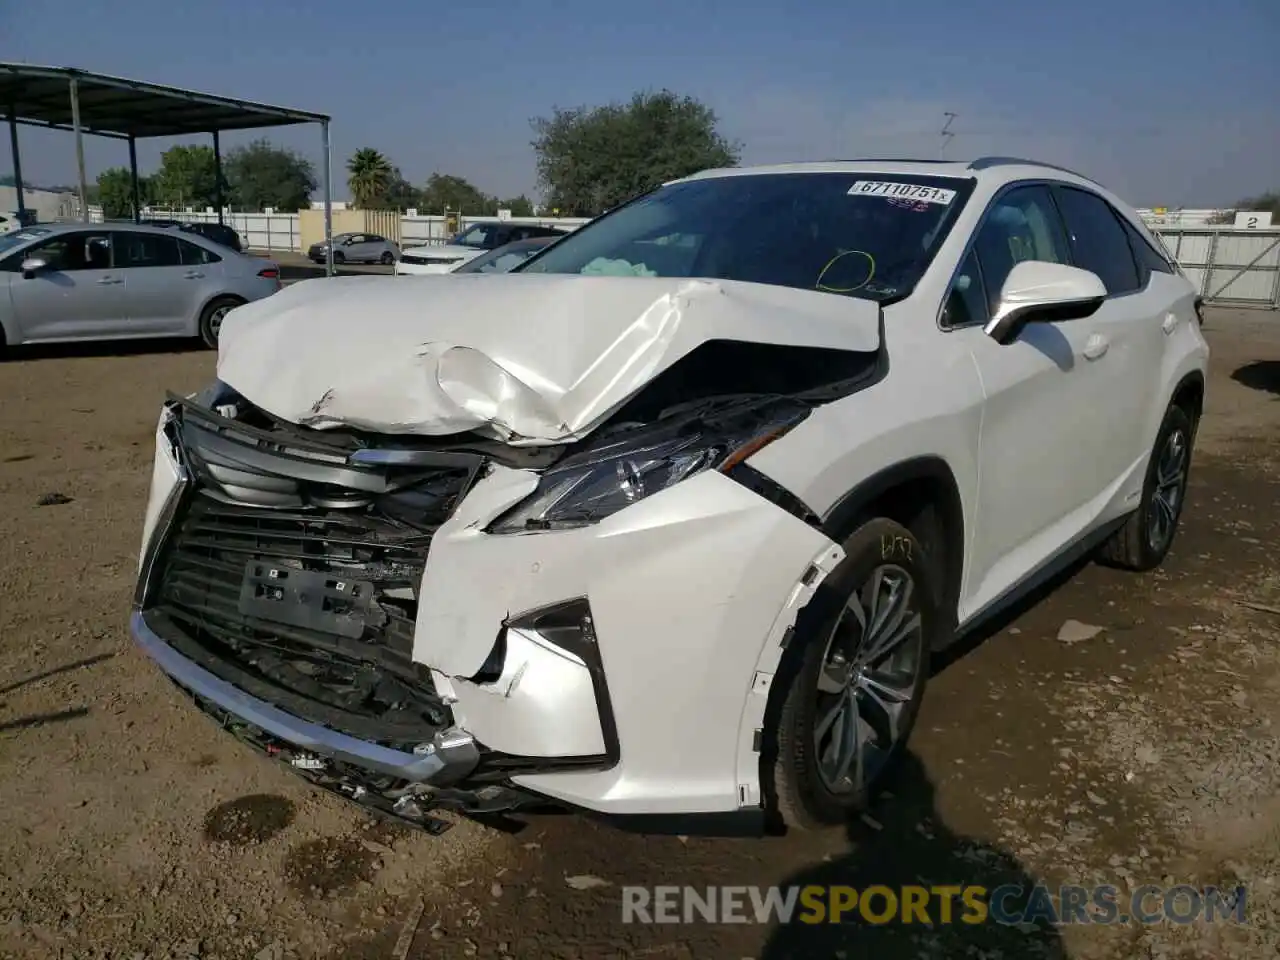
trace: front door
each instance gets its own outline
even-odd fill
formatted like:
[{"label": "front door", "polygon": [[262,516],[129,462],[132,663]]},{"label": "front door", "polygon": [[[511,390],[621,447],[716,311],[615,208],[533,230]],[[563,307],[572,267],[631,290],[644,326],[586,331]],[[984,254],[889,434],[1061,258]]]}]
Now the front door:
[{"label": "front door", "polygon": [[967,292],[968,318],[978,321],[954,332],[966,341],[983,384],[985,398],[979,456],[980,470],[977,517],[966,590],[964,615],[972,615],[1005,592],[1087,528],[1092,518],[1091,507],[1108,485],[1110,466],[1096,454],[1112,435],[1112,418],[1107,406],[1112,392],[1105,350],[1099,351],[1098,324],[1091,318],[1028,324],[1014,342],[1002,346],[985,333],[981,327],[999,302],[1002,285],[1015,264],[1027,259],[1070,264],[1068,241],[1048,186],[1028,185],[1006,192],[990,208],[956,285]]},{"label": "front door", "polygon": [[46,267],[29,277],[17,270],[10,279],[10,295],[16,325],[23,341],[56,340],[112,336],[127,323],[124,272],[113,268],[110,235],[107,231],[86,229],[58,234],[25,251],[22,259],[42,259]]}]

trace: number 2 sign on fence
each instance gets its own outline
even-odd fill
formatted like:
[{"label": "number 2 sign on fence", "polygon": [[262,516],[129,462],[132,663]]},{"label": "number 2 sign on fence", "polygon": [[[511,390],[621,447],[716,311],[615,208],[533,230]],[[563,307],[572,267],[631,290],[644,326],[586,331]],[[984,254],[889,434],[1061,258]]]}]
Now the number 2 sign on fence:
[{"label": "number 2 sign on fence", "polygon": [[1268,211],[1239,211],[1235,213],[1234,227],[1251,229],[1262,228],[1268,228],[1272,226],[1272,213]]}]

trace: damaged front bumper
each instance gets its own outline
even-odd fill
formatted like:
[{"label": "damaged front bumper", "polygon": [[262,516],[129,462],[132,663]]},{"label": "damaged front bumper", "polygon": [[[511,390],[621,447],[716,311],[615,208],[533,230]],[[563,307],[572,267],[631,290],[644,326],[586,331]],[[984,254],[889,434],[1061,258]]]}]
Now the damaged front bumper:
[{"label": "damaged front bumper", "polygon": [[[292,745],[290,760],[300,771],[324,769],[326,760],[355,766],[372,773],[412,783],[445,786],[459,782],[477,769],[480,754],[473,736],[455,727],[440,729],[429,741],[416,745],[411,753],[392,749],[339,732],[321,724],[305,721],[237,688],[178,651],[173,644],[154,629],[142,611],[133,612],[129,626],[136,642],[177,685],[197,700],[201,708],[217,717],[220,712],[252,728],[266,751],[274,755],[280,750],[269,748],[274,739]],[[171,621],[152,615],[171,639],[175,634]]]},{"label": "damaged front bumper", "polygon": [[796,614],[842,555],[825,535],[741,484],[714,472],[691,478],[589,529],[506,536],[484,533],[485,525],[536,485],[536,474],[450,451],[341,450],[333,440],[278,423],[266,430],[187,402],[168,405],[160,423],[132,628],[137,643],[196,704],[224,727],[328,790],[423,826],[433,805],[488,813],[550,798],[605,815],[759,813],[759,754],[769,686]]}]

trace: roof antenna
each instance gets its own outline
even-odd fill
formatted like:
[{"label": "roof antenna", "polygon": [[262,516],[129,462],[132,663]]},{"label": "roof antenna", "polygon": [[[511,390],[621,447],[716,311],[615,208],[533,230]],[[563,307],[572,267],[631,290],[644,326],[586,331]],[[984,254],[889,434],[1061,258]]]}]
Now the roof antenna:
[{"label": "roof antenna", "polygon": [[955,133],[950,132],[951,123],[958,117],[956,113],[948,111],[944,111],[944,116],[946,120],[941,131],[942,142],[939,149],[939,158],[954,137]]}]

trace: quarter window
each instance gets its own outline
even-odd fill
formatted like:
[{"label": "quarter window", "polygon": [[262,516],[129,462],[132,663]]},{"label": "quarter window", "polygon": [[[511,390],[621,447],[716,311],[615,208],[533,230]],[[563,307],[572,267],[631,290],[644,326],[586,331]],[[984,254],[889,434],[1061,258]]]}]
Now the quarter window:
[{"label": "quarter window", "polygon": [[983,279],[975,251],[970,250],[954,280],[943,316],[943,325],[949,327],[956,327],[985,322],[988,318],[987,300],[983,285]]},{"label": "quarter window", "polygon": [[994,313],[999,303],[1003,285],[1015,265],[1024,261],[1038,261],[1056,263],[1069,263],[1067,242],[1051,195],[1047,187],[1038,184],[1013,188],[998,198],[990,209],[975,239],[973,250],[977,256],[985,286],[988,313]]},{"label": "quarter window", "polygon": [[1169,261],[1154,248],[1151,241],[1145,237],[1130,224],[1122,219],[1121,222],[1128,237],[1132,251],[1140,269],[1140,282],[1145,286],[1145,281],[1150,272],[1158,272],[1172,275],[1175,271]]},{"label": "quarter window", "polygon": [[1061,210],[1070,238],[1073,257],[1075,265],[1093,272],[1101,278],[1109,294],[1115,295],[1134,291],[1140,288],[1139,274],[1130,245],[1119,220],[1108,203],[1096,195],[1076,188],[1060,187],[1057,192]]}]

